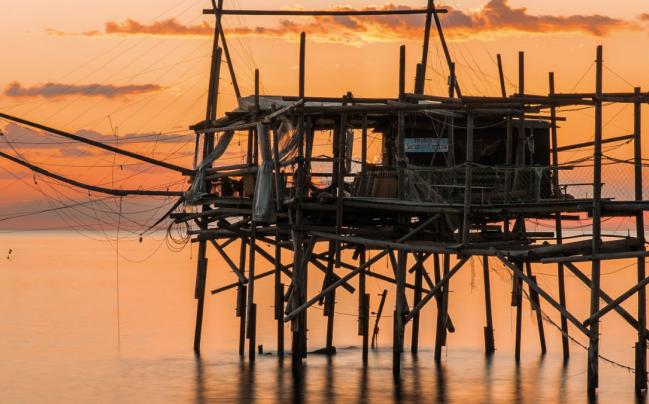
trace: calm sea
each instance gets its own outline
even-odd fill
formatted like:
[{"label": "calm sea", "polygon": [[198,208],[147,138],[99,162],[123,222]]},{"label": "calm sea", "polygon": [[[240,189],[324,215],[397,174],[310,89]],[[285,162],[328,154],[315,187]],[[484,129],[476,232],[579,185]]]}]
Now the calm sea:
[{"label": "calm sea", "polygon": [[[485,323],[482,263],[476,258],[452,279],[449,311],[457,331],[450,335],[440,365],[434,364],[433,355],[436,307],[432,303],[422,311],[420,353],[414,357],[409,351],[410,331],[408,326],[401,380],[392,379],[391,317],[381,318],[378,349],[371,350],[367,369],[361,364],[361,338],[356,335],[357,296],[341,290],[337,295],[334,343],[339,353],[331,358],[310,354],[300,379],[293,378],[289,356],[279,359],[276,354],[276,323],[273,318],[273,281],[271,276],[257,282],[258,342],[266,352],[253,364],[237,355],[239,319],[235,317],[235,290],[206,297],[202,352],[197,358],[192,349],[196,304],[193,295],[196,267],[196,245],[175,253],[168,250],[161,238],[119,242],[119,260],[114,242],[89,233],[63,232],[0,232],[0,403],[263,403],[286,402],[323,403],[394,403],[399,402],[456,403],[586,403],[586,351],[576,343],[571,343],[571,359],[565,364],[562,358],[560,333],[551,323],[544,323],[549,353],[541,355],[535,314],[525,300],[523,316],[523,356],[518,366],[513,358],[515,310],[510,306],[511,279],[502,266],[493,265],[491,276],[497,353],[490,357],[484,355],[483,328]],[[633,367],[635,331],[614,312],[603,317],[601,355],[622,365]],[[633,394],[634,375],[629,370],[601,361],[600,385],[597,400],[602,403],[646,402]],[[635,268],[630,260],[604,264],[602,287],[610,296],[617,296],[634,284]],[[567,278],[568,306],[580,320],[588,316],[589,290],[572,277]],[[208,291],[237,280],[217,255],[209,251]],[[309,350],[324,347],[326,320],[319,309],[309,311]],[[390,285],[367,279],[373,312],[377,309],[381,290],[389,290],[385,313],[393,311],[395,293]],[[557,299],[556,266],[533,266],[540,284]],[[320,289],[323,274],[315,268],[309,277],[310,297]],[[389,275],[391,271],[382,260],[371,269]],[[257,272],[271,269],[271,265],[258,256]],[[554,322],[560,321],[547,302],[543,308]],[[570,332],[580,344],[588,343],[573,327]],[[628,300],[623,306],[635,314],[635,299]],[[226,250],[236,257],[239,248],[233,244]],[[290,332],[286,331],[286,347],[290,349]],[[579,265],[589,275],[589,265]],[[432,261],[426,268],[432,273]]]}]

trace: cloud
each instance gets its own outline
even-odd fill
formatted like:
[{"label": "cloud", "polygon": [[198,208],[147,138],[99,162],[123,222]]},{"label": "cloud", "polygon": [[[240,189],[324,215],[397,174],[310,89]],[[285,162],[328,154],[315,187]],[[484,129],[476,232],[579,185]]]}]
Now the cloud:
[{"label": "cloud", "polygon": [[[616,33],[642,31],[641,27],[636,23],[597,14],[589,15],[556,16],[550,15],[530,15],[525,7],[514,8],[509,5],[508,0],[489,0],[485,5],[474,11],[465,12],[446,6],[448,13],[440,15],[450,41],[462,41],[472,39],[477,35],[487,37],[514,35],[523,33],[536,34],[568,33],[583,34],[601,37]],[[300,18],[299,22],[286,18],[281,18],[277,26],[273,27],[258,26],[253,28],[241,27],[226,29],[226,34],[235,34],[297,41],[301,32],[306,32],[310,39],[319,42],[339,43],[358,46],[367,43],[422,39],[425,20],[422,15],[386,15],[384,16],[321,16]],[[184,25],[173,18],[144,25],[131,19],[119,23],[112,21],[105,24],[105,35],[119,35],[206,36],[212,36],[214,27],[204,20],[200,23]],[[366,11],[407,10],[413,7],[388,3],[381,6],[365,6],[360,9]],[[356,10],[349,6],[332,6],[327,10],[340,11]],[[62,36],[69,34],[50,28],[48,35]],[[92,36],[101,35],[96,31],[75,35]],[[641,20],[649,20],[649,14],[643,14],[637,17]],[[303,8],[299,6],[293,9]]]},{"label": "cloud", "polygon": [[82,94],[86,96],[99,96],[107,98],[117,98],[125,95],[156,92],[164,89],[156,84],[134,85],[121,86],[94,84],[86,85],[71,85],[59,83],[48,83],[38,86],[24,87],[18,82],[11,82],[4,91],[4,95],[8,97],[17,98],[36,96],[48,98],[64,96],[76,94]]},{"label": "cloud", "polygon": [[642,13],[637,16],[637,20],[638,19],[641,21],[649,21],[649,13]]}]

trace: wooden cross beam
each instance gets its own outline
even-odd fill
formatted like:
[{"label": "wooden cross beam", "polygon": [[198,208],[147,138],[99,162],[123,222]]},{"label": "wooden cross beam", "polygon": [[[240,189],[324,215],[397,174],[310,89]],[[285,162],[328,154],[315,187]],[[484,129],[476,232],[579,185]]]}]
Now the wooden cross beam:
[{"label": "wooden cross beam", "polygon": [[505,257],[502,252],[491,246],[491,251],[508,267],[521,279],[528,284],[530,288],[534,290],[578,328],[582,333],[592,339],[597,339],[598,335],[592,336],[587,328],[583,325],[569,312],[551,297],[547,293],[528,277],[518,268]]},{"label": "wooden cross beam", "polygon": [[648,284],[649,284],[649,277],[647,277],[627,291],[611,302],[609,304],[592,315],[588,319],[583,322],[583,325],[587,327],[592,324],[596,321],[601,317],[609,312],[633,295]]}]

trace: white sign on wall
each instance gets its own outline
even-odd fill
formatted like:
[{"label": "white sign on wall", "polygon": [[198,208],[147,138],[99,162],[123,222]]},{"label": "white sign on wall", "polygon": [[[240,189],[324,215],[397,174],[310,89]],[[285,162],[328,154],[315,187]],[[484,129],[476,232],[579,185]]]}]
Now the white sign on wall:
[{"label": "white sign on wall", "polygon": [[420,152],[448,152],[448,138],[407,138],[404,139],[405,143],[405,152],[409,153]]}]

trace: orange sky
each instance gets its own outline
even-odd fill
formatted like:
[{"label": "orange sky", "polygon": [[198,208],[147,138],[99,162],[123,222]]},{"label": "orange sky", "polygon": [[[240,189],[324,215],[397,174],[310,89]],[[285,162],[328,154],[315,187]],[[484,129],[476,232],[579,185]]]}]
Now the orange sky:
[{"label": "orange sky", "polygon": [[[209,0],[155,0],[92,2],[78,0],[36,1],[3,5],[3,23],[0,27],[0,47],[3,57],[0,66],[0,111],[101,140],[115,142],[126,148],[188,167],[192,163],[193,137],[187,126],[204,119],[213,16],[202,16],[202,9],[212,6]],[[604,45],[605,91],[632,91],[631,84],[649,90],[646,68],[649,63],[649,5],[645,1],[629,0],[617,5],[602,1],[467,0],[443,2],[452,12],[441,17],[465,95],[498,95],[496,54],[502,54],[510,94],[516,90],[518,51],[526,51],[526,89],[528,93],[546,94],[548,71],[555,71],[558,92],[594,92],[594,68],[584,75],[594,62],[596,45]],[[407,77],[414,79],[414,67],[421,58],[423,16],[360,19],[252,17],[224,19],[236,71],[243,95],[252,93],[253,68],[260,68],[263,94],[297,95],[298,33],[307,31],[307,95],[340,96],[348,91],[363,97],[395,97],[397,90],[398,46],[407,45]],[[111,186],[182,189],[186,186],[179,175],[66,142],[60,138],[38,134],[0,121],[0,127],[22,157],[47,169],[89,183]],[[0,166],[0,212],[32,211],[48,206],[41,192],[76,200],[85,194],[44,188],[45,182],[36,184],[30,171],[2,159]],[[560,145],[587,141],[593,134],[592,110],[564,113],[567,119],[560,132]],[[443,95],[447,72],[437,36],[432,36],[427,93]],[[631,107],[610,106],[604,109],[605,138],[632,133]],[[301,5],[275,0],[225,1],[226,7],[274,9]],[[222,70],[220,114],[236,106],[225,64]],[[302,4],[305,9],[368,7],[372,4],[358,0],[341,3],[317,0]],[[229,163],[239,163],[242,155],[236,143],[227,157]],[[401,7],[424,7],[425,0],[395,2]],[[632,146],[625,146],[610,153],[616,157],[628,157]],[[0,140],[0,151],[15,153],[4,141]],[[19,227],[14,221],[0,222],[0,227]],[[398,7],[376,2],[374,7]],[[374,144],[370,156],[379,152]],[[649,142],[645,142],[645,155],[649,150]]]}]

